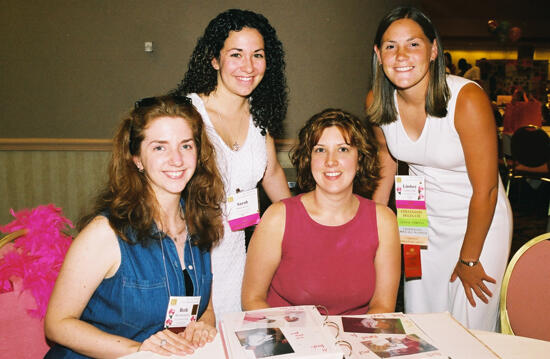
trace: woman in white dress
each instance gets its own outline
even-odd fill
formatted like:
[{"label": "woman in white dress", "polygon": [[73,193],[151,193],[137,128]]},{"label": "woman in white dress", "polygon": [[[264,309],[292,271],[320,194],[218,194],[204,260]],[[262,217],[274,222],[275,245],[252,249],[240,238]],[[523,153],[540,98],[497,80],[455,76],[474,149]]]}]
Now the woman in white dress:
[{"label": "woman in white dress", "polygon": [[475,83],[452,75],[446,75],[442,47],[436,30],[429,19],[417,9],[401,6],[387,14],[379,24],[374,43],[373,68],[373,88],[367,97],[367,114],[371,122],[379,127],[375,129],[380,145],[380,156],[382,167],[382,179],[373,197],[377,202],[388,203],[398,160],[408,163],[410,175],[424,176],[426,187],[426,204],[429,224],[427,249],[421,249],[422,278],[405,282],[405,311],[410,313],[448,311],[467,327],[486,330],[496,330],[500,287],[510,250],[512,218],[509,204],[498,173],[496,128],[489,100],[483,90]]},{"label": "woman in white dress", "polygon": [[[231,9],[220,14],[209,23],[193,52],[184,79],[175,91],[177,94],[189,96],[205,122],[208,135],[216,150],[218,166],[224,180],[226,197],[233,196],[237,193],[255,189],[259,181],[272,203],[291,196],[285,175],[277,159],[273,138],[281,133],[283,120],[286,114],[287,104],[284,51],[275,31],[264,16],[250,11]],[[224,226],[224,237],[212,251],[213,291],[213,304],[217,319],[220,320],[223,313],[241,310],[241,290],[245,259],[245,236],[243,230],[232,230],[228,224],[226,207]]]}]

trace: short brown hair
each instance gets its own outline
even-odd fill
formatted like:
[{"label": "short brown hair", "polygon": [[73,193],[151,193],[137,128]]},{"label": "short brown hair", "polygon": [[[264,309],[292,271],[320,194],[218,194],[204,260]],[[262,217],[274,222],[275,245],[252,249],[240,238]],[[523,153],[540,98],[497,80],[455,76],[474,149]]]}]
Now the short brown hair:
[{"label": "short brown hair", "polygon": [[298,144],[291,150],[291,161],[297,171],[297,183],[300,190],[305,191],[312,191],[317,186],[311,171],[311,155],[314,147],[318,142],[325,129],[334,126],[339,128],[348,144],[356,148],[358,152],[358,170],[353,183],[353,192],[370,199],[378,183],[380,168],[378,158],[378,146],[371,127],[367,127],[355,116],[345,111],[337,109],[327,109],[310,117],[299,133]]}]

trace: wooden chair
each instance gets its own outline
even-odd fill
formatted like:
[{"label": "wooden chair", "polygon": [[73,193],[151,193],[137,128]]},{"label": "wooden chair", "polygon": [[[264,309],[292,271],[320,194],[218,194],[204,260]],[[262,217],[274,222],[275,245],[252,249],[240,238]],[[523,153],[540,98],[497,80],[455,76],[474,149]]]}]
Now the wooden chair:
[{"label": "wooden chair", "polygon": [[501,329],[502,333],[522,336],[549,341],[550,340],[550,232],[532,239],[522,246],[515,254],[508,265],[503,281],[500,296],[500,309]]}]

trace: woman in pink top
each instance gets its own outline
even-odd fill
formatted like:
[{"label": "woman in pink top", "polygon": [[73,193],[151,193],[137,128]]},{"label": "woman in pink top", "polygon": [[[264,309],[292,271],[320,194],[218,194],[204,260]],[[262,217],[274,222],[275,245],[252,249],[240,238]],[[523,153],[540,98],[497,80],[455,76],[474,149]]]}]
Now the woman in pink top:
[{"label": "woman in pink top", "polygon": [[376,186],[379,174],[379,166],[374,137],[355,116],[340,110],[328,109],[312,117],[300,132],[298,144],[292,154],[292,161],[297,170],[298,186],[308,193],[273,204],[265,213],[250,242],[245,269],[242,300],[244,310],[249,310],[270,307],[297,305],[324,305],[331,315],[394,312],[400,273],[400,248],[397,225],[394,213],[384,205],[377,204],[364,197],[370,197]]}]

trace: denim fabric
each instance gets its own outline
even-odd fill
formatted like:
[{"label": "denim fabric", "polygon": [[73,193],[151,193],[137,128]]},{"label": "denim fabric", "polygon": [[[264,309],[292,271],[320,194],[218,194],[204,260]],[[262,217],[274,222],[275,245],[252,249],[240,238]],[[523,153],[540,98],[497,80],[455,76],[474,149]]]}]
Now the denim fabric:
[{"label": "denim fabric", "polygon": [[[160,241],[156,240],[150,245],[146,247],[139,244],[130,244],[118,238],[121,254],[121,263],[117,272],[113,277],[103,280],[94,293],[81,315],[81,319],[106,332],[129,338],[141,342],[158,331],[162,330],[169,298],[169,289],[172,296],[186,296],[185,282],[175,244],[168,236],[162,240],[166,267],[165,271]],[[184,263],[193,283],[194,296],[200,296],[199,317],[205,310],[209,302],[212,278],[209,252],[202,252],[197,246],[192,246],[188,238],[184,250]],[[45,358],[88,358],[56,344],[47,354]],[[168,278],[169,286],[165,285]],[[160,237],[161,233],[154,231]]]}]

